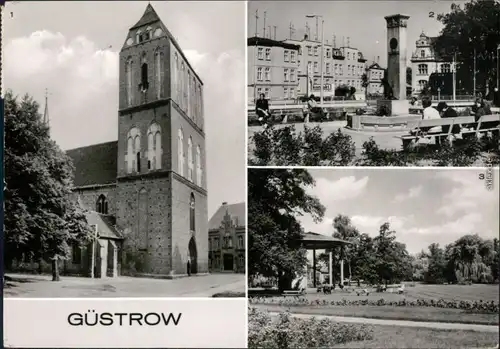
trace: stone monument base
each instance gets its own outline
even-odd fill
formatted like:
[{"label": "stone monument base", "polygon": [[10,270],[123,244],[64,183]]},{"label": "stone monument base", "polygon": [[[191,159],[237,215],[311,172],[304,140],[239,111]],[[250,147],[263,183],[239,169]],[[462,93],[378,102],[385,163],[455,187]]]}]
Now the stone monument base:
[{"label": "stone monument base", "polygon": [[407,100],[377,100],[377,110],[382,106],[386,107],[389,113],[389,116],[395,116],[408,115],[409,113],[409,101]]}]

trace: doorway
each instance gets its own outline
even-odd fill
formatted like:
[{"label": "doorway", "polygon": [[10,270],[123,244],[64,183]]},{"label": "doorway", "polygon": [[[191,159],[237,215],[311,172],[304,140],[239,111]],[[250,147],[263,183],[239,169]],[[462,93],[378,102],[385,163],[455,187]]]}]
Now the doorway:
[{"label": "doorway", "polygon": [[195,239],[196,238],[192,237],[191,238],[188,245],[189,253],[190,270],[191,274],[196,274],[197,272],[197,252]]},{"label": "doorway", "polygon": [[224,254],[223,259],[223,267],[224,271],[234,271],[234,258],[232,254]]}]

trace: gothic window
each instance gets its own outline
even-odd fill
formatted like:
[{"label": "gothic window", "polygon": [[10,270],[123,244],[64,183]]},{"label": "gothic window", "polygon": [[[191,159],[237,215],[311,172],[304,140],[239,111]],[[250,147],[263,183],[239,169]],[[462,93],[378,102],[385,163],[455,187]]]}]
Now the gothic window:
[{"label": "gothic window", "polygon": [[183,137],[183,133],[182,129],[179,129],[178,132],[178,173],[182,176],[184,176],[184,150]]},{"label": "gothic window", "polygon": [[141,65],[141,80],[140,87],[143,92],[147,90],[149,86],[148,77],[148,66],[146,58],[146,54],[144,53],[142,58]]},{"label": "gothic window", "polygon": [[101,214],[108,214],[108,203],[106,198],[104,195],[100,195],[98,198],[96,205],[96,211]]},{"label": "gothic window", "polygon": [[125,64],[126,80],[126,94],[127,106],[131,106],[132,105],[133,87],[132,89],[133,83],[133,76],[132,63],[133,63],[131,58],[128,58]]},{"label": "gothic window", "polygon": [[201,150],[199,145],[198,144],[196,151],[196,168],[197,166],[196,175],[197,179],[196,184],[201,187],[202,187],[202,174],[201,155]]},{"label": "gothic window", "polygon": [[131,173],[135,171],[139,172],[140,166],[140,155],[141,147],[140,132],[138,128],[134,127],[128,132],[127,137],[127,142],[126,163],[127,173]]},{"label": "gothic window", "polygon": [[192,139],[193,138],[189,137],[188,142],[188,179],[191,181],[193,181],[193,172],[194,168],[193,159],[193,148]]},{"label": "gothic window", "polygon": [[155,170],[161,169],[161,158],[162,154],[161,135],[161,127],[156,123],[152,123],[148,129],[148,169]]},{"label": "gothic window", "polygon": [[178,102],[179,98],[179,64],[178,55],[176,52],[174,55],[174,65],[173,69],[174,73],[174,79],[173,84],[176,88],[174,89],[175,93],[175,101]]},{"label": "gothic window", "polygon": [[163,53],[158,50],[155,53],[155,65],[156,91],[156,95],[157,99],[159,99],[163,97],[164,79],[164,57]]},{"label": "gothic window", "polygon": [[141,43],[143,40],[142,31],[140,30],[138,30],[136,34],[136,41],[137,43]]},{"label": "gothic window", "polygon": [[147,41],[145,40],[150,40],[152,37],[152,28],[147,26],[146,31],[144,34],[144,40]]},{"label": "gothic window", "polygon": [[193,232],[195,231],[195,198],[193,193],[191,193],[190,200],[190,208],[189,212],[190,222],[190,231]]},{"label": "gothic window", "polygon": [[244,247],[244,241],[242,236],[238,236],[238,247],[239,249],[243,249]]},{"label": "gothic window", "polygon": [[188,117],[192,119],[192,114],[191,101],[191,73],[188,69],[187,76],[188,74],[187,83],[187,113]]},{"label": "gothic window", "polygon": [[180,96],[180,105],[182,110],[184,110],[185,106],[184,99],[185,101],[185,67],[184,62],[181,63],[180,80],[181,93]]}]

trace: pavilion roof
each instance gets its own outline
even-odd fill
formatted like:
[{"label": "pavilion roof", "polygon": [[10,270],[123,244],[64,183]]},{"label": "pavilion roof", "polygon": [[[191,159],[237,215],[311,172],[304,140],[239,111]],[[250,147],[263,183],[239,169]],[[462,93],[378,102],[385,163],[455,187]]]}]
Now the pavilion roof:
[{"label": "pavilion roof", "polygon": [[351,242],[344,240],[312,232],[307,232],[302,236],[301,242],[306,249],[328,249],[347,244],[351,244]]}]

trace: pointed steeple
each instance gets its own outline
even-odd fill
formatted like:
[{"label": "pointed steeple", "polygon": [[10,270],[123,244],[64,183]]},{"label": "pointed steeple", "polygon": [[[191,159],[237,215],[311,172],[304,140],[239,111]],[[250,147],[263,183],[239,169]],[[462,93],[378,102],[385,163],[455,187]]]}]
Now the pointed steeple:
[{"label": "pointed steeple", "polygon": [[45,106],[43,118],[43,123],[49,127],[50,127],[50,122],[48,106],[48,91],[46,88],[45,93]]},{"label": "pointed steeple", "polygon": [[149,2],[144,13],[139,21],[132,27],[129,29],[131,30],[150,24],[160,21],[160,19],[156,12],[150,3]]}]

